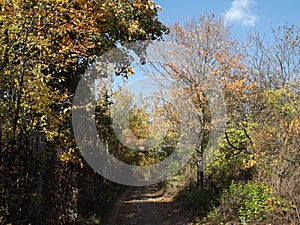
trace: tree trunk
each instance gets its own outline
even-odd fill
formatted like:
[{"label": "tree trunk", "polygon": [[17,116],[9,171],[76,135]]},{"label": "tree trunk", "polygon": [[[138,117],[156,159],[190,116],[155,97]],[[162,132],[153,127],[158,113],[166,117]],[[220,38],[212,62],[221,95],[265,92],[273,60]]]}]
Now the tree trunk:
[{"label": "tree trunk", "polygon": [[202,159],[198,159],[197,162],[197,188],[201,190],[205,189],[204,188],[204,180],[203,165]]}]

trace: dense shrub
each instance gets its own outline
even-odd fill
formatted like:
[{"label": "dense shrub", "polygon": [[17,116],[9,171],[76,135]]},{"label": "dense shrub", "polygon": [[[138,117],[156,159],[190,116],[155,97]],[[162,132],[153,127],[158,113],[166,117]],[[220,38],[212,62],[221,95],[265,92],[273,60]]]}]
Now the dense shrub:
[{"label": "dense shrub", "polygon": [[246,183],[238,183],[232,182],[228,189],[225,189],[221,195],[220,200],[220,206],[219,206],[209,213],[208,217],[205,219],[204,224],[268,224],[272,220],[274,214],[278,214],[280,218],[292,212],[295,208],[294,204],[278,197],[274,196],[270,187],[262,183],[250,181]]},{"label": "dense shrub", "polygon": [[221,203],[226,204],[229,202],[236,205],[238,212],[239,218],[242,223],[249,222],[252,220],[258,221],[262,221],[266,216],[267,212],[270,208],[268,201],[271,196],[271,192],[269,188],[265,185],[261,183],[255,182],[249,182],[245,184],[240,184],[232,183],[227,191],[225,190],[221,199]]}]

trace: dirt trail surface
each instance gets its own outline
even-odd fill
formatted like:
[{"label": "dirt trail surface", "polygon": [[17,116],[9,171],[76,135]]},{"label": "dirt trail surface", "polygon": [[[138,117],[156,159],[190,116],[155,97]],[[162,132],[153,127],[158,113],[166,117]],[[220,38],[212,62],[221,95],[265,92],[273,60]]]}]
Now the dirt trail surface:
[{"label": "dirt trail surface", "polygon": [[118,201],[117,201],[110,219],[109,220],[108,225],[189,225],[188,220],[183,213],[179,212],[179,207],[171,198],[167,198],[162,196],[162,192],[158,191],[157,186],[153,186],[145,187],[132,187],[128,189],[123,193]]}]

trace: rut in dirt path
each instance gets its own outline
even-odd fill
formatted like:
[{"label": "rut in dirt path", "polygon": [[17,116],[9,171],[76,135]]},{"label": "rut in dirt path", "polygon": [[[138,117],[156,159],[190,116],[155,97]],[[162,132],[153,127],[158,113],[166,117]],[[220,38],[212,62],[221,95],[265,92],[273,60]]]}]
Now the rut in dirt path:
[{"label": "rut in dirt path", "polygon": [[176,204],[174,204],[170,198],[163,197],[161,192],[156,185],[154,185],[147,187],[131,187],[126,190],[121,196],[117,202],[114,208],[113,212],[109,221],[107,225],[169,225],[173,224],[182,225],[186,225],[191,224],[185,221],[184,216],[179,213],[178,212]]}]

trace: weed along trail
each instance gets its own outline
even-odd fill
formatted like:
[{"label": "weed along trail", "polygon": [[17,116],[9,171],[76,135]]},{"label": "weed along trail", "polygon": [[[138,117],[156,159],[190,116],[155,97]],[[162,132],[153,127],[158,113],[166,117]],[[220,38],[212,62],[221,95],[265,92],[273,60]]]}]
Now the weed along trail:
[{"label": "weed along trail", "polygon": [[116,203],[113,211],[109,220],[108,225],[120,225],[118,224],[127,225],[163,225],[180,224],[184,225],[185,224],[190,224],[184,221],[183,215],[179,215],[176,211],[176,206],[172,202],[172,198],[163,197],[162,192],[158,190],[158,186],[154,185],[147,187],[132,187],[128,189],[124,192]]}]

